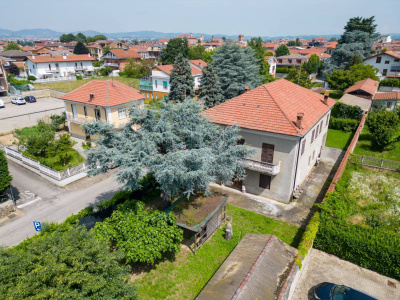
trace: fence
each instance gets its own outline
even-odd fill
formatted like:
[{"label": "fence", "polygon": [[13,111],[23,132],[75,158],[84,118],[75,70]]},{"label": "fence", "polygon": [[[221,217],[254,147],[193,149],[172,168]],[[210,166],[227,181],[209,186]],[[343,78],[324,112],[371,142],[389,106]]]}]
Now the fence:
[{"label": "fence", "polygon": [[353,154],[352,154],[349,159],[350,162],[360,164],[364,166],[367,166],[376,168],[389,170],[400,171],[400,162],[382,159],[368,156]]},{"label": "fence", "polygon": [[[21,153],[15,150],[5,146],[4,149],[6,156],[14,159],[12,160],[22,165],[28,166],[31,170],[42,175],[46,178],[49,177],[55,181],[56,185],[61,185],[66,184],[86,176],[86,170],[88,169],[84,162],[80,164],[61,171],[57,171],[50,168],[41,164],[37,161],[25,156]],[[73,180],[66,180],[75,176],[77,178]]]}]

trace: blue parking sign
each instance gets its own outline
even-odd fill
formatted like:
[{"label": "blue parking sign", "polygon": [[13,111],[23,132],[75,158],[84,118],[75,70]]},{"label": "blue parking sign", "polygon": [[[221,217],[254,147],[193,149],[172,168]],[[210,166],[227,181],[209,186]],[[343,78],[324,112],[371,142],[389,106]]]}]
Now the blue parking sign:
[{"label": "blue parking sign", "polygon": [[34,226],[36,231],[41,231],[42,230],[41,225],[41,223],[39,222],[33,221]]}]

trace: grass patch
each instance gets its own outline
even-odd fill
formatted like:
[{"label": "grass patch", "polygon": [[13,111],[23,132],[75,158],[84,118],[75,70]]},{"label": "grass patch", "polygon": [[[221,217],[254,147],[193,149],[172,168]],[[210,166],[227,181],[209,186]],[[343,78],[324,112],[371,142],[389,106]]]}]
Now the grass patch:
[{"label": "grass patch", "polygon": [[355,133],[351,131],[349,132],[341,131],[343,130],[328,129],[327,137],[325,146],[339,149],[346,150],[350,143],[354,134]]},{"label": "grass patch", "polygon": [[338,100],[343,96],[343,92],[338,90],[334,91],[335,90],[328,90],[326,91],[325,91],[321,93],[322,95],[327,92],[328,94],[329,92],[329,97],[333,99]]},{"label": "grass patch", "polygon": [[228,241],[224,240],[224,228],[219,228],[209,240],[197,251],[196,255],[189,251],[186,247],[172,259],[163,261],[150,270],[148,270],[138,278],[134,276],[132,278],[139,289],[139,293],[143,299],[194,299],[235,247],[237,245],[240,232],[242,238],[246,233],[265,234],[273,234],[291,246],[297,247],[304,229],[249,211],[227,204],[227,215],[232,217],[233,235],[232,240]]},{"label": "grass patch", "polygon": [[69,157],[68,162],[65,166],[58,156],[49,156],[44,158],[40,157],[36,157],[32,155],[27,151],[24,151],[23,154],[24,155],[40,162],[41,164],[53,169],[57,171],[61,171],[66,169],[77,165],[84,162],[85,160],[86,159],[75,150],[74,149],[72,150],[67,152]]},{"label": "grass patch", "polygon": [[367,125],[365,125],[361,133],[356,146],[353,153],[356,154],[374,157],[384,159],[396,161],[400,161],[400,139],[396,142],[390,150],[380,152],[376,151],[371,148],[371,134],[369,130]]},{"label": "grass patch", "polygon": [[[65,92],[70,92],[70,85],[71,87],[71,91],[76,89],[93,80],[109,80],[112,78],[110,77],[106,77],[104,78],[93,78],[85,79],[81,80],[71,81],[70,82],[66,81],[50,83],[35,83],[34,86],[36,90],[43,89],[53,89]],[[117,81],[134,88],[139,90],[139,79],[132,78],[128,78],[116,76],[117,77],[113,77],[113,80]]]}]

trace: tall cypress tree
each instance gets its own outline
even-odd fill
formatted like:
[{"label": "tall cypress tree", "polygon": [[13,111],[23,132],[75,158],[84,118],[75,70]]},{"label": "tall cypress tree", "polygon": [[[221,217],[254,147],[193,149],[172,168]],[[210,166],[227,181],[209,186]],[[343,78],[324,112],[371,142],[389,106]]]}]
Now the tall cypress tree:
[{"label": "tall cypress tree", "polygon": [[216,73],[217,73],[223,92],[224,99],[230,99],[244,93],[246,85],[252,89],[262,84],[262,80],[258,73],[259,71],[258,61],[255,55],[254,50],[249,47],[243,49],[241,46],[237,45],[231,41],[228,41],[218,48],[213,56],[213,60],[212,64]]},{"label": "tall cypress tree", "polygon": [[187,98],[194,98],[195,95],[194,90],[194,80],[192,75],[191,68],[188,61],[182,54],[178,54],[172,69],[170,77],[170,84],[171,86],[169,95],[169,99],[177,101],[182,102]]},{"label": "tall cypress tree", "polygon": [[201,83],[199,89],[199,100],[203,101],[206,108],[210,108],[223,102],[224,101],[223,92],[218,77],[211,64],[209,64],[202,71]]},{"label": "tall cypress tree", "polygon": [[2,151],[0,151],[0,193],[6,189],[10,184],[12,180],[12,176],[10,174],[8,167],[7,159],[6,158]]},{"label": "tall cypress tree", "polygon": [[89,51],[81,41],[79,41],[75,46],[73,52],[75,54],[88,54],[89,52]]}]

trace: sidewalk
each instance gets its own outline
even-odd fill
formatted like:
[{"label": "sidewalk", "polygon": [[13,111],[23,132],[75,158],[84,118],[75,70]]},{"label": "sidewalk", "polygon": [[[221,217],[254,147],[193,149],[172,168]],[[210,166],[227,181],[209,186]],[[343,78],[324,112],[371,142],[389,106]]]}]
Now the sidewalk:
[{"label": "sidewalk", "polygon": [[263,197],[255,195],[244,193],[235,189],[215,184],[211,184],[211,189],[228,194],[228,203],[261,214],[302,227],[306,226],[313,211],[313,203],[322,201],[328,186],[327,182],[328,178],[332,178],[335,171],[339,163],[338,158],[343,155],[342,150],[326,147],[322,152],[320,162],[318,166],[314,168],[302,186],[304,191],[298,199],[287,204]]}]

